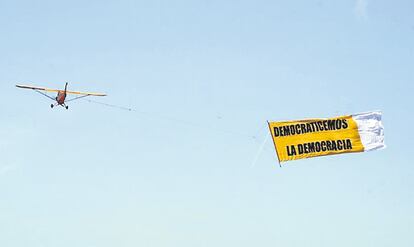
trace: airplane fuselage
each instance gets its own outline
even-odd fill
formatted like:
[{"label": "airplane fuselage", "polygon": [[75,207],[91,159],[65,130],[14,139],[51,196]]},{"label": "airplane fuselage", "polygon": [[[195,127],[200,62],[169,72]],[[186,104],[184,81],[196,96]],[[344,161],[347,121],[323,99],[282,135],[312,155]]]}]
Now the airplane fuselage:
[{"label": "airplane fuselage", "polygon": [[56,100],[56,104],[51,104],[51,108],[53,108],[55,105],[59,105],[66,108],[67,110],[68,108],[68,107],[65,103],[66,98],[67,94],[67,89],[68,83],[66,83],[65,88],[64,90],[59,90],[57,95],[55,99]]},{"label": "airplane fuselage", "polygon": [[59,91],[56,98],[56,102],[60,105],[63,105],[65,103],[66,95],[65,91]]}]

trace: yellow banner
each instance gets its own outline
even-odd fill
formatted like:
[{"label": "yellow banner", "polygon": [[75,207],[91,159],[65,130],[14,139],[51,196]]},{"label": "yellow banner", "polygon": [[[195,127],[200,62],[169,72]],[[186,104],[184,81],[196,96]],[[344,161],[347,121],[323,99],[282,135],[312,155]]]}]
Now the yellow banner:
[{"label": "yellow banner", "polygon": [[314,119],[294,121],[276,122],[269,122],[269,127],[274,143],[277,155],[280,162],[326,155],[356,152],[363,152],[364,148],[360,136],[357,124],[351,116],[344,116],[328,119]]}]

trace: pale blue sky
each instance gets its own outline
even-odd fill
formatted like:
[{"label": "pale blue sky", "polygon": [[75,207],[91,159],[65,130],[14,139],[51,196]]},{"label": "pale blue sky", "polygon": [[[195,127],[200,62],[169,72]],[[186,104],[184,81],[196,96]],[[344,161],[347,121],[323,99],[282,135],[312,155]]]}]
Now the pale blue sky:
[{"label": "pale blue sky", "polygon": [[[413,115],[414,3],[409,1],[348,0],[344,1],[20,1],[0,0],[0,106],[0,246],[8,247],[173,246],[185,247],[202,246],[407,246],[414,246],[414,171],[412,167]],[[368,153],[334,156],[289,162],[279,169],[270,140],[252,168],[252,163],[267,132],[265,121],[342,115],[378,109],[383,110],[387,149]],[[16,83],[62,88],[66,80],[72,90],[103,91],[110,95],[101,102],[135,108],[132,113],[79,100],[70,104],[69,112],[62,108],[50,109],[50,102],[36,93],[15,88]]]}]

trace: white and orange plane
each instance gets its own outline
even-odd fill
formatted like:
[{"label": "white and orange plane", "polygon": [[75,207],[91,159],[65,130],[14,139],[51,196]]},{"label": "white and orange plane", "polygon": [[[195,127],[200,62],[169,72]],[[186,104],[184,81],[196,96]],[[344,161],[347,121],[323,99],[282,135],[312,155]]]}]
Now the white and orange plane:
[{"label": "white and orange plane", "polygon": [[[67,109],[68,109],[68,107],[65,103],[72,101],[82,98],[90,96],[106,96],[106,94],[100,93],[92,93],[84,92],[68,91],[67,89],[68,83],[66,83],[65,88],[64,90],[54,89],[52,89],[41,87],[22,85],[16,85],[16,87],[20,88],[33,90],[39,93],[56,102],[57,103],[51,104],[51,108],[52,108],[59,105]],[[67,94],[80,95],[76,97],[68,100],[66,100]],[[58,95],[54,98],[48,95],[47,92],[54,92]]]}]

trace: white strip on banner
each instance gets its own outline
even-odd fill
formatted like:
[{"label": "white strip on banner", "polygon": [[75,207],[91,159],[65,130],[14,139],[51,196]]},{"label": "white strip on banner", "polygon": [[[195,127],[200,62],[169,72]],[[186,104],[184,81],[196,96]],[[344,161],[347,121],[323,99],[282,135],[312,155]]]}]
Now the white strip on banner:
[{"label": "white strip on banner", "polygon": [[364,151],[369,151],[374,150],[381,149],[386,147],[384,141],[384,128],[381,119],[383,114],[379,111],[373,111],[375,112],[359,113],[361,114],[352,115],[352,117],[356,122],[358,127],[358,131],[360,135],[361,141],[364,147]]}]

